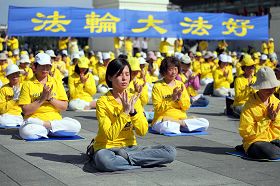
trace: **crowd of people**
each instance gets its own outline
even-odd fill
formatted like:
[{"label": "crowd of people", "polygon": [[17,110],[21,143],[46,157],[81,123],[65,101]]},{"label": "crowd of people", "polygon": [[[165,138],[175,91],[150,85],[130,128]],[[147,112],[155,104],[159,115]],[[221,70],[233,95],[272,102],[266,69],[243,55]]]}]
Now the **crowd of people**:
[{"label": "crowd of people", "polygon": [[[239,132],[244,141],[241,147],[250,157],[273,159],[280,158],[280,117],[278,113],[280,109],[279,92],[280,82],[280,68],[274,49],[274,44],[272,38],[262,44],[262,51],[255,51],[246,53],[227,50],[227,43],[223,41],[219,42],[216,51],[208,51],[208,45],[206,41],[200,41],[197,52],[182,52],[183,40],[179,39],[175,40],[174,45],[170,44],[166,37],[159,45],[159,51],[148,51],[147,37],[140,41],[138,37],[133,40],[128,37],[125,41],[125,53],[121,53],[119,43],[121,38],[114,38],[115,53],[111,52],[104,52],[82,51],[77,48],[77,39],[65,38],[60,38],[57,52],[51,49],[45,51],[40,50],[33,54],[23,50],[19,51],[18,42],[9,42],[9,52],[0,47],[0,127],[14,127],[19,126],[19,134],[24,139],[32,139],[47,138],[51,136],[74,136],[78,134],[81,128],[80,121],[67,117],[62,117],[61,112],[67,110],[88,110],[95,109],[99,126],[97,135],[88,148],[88,152],[97,168],[102,171],[109,171],[124,170],[169,163],[175,159],[176,150],[173,146],[161,145],[147,147],[137,146],[135,135],[143,136],[147,133],[149,124],[145,115],[145,105],[153,104],[153,116],[150,128],[160,134],[169,133],[179,134],[183,132],[204,131],[209,128],[209,121],[204,118],[188,118],[186,113],[191,106],[205,107],[210,103],[206,95],[221,97],[228,97],[233,100],[228,109],[232,110],[235,116],[240,118],[240,125]],[[174,53],[169,51],[169,46],[174,46]],[[100,93],[101,97],[95,97],[96,93]],[[17,40],[14,36],[9,40]]]}]

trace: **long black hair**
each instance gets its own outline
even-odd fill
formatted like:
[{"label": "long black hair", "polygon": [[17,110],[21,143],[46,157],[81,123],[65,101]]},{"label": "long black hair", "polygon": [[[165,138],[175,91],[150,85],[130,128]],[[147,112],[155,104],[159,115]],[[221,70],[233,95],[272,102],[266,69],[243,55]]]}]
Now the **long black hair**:
[{"label": "long black hair", "polygon": [[112,88],[112,83],[109,79],[109,78],[114,76],[115,75],[120,75],[125,67],[126,66],[128,66],[129,70],[130,78],[131,76],[131,68],[127,60],[123,58],[119,58],[112,60],[107,67],[106,74],[106,82],[109,88]]}]

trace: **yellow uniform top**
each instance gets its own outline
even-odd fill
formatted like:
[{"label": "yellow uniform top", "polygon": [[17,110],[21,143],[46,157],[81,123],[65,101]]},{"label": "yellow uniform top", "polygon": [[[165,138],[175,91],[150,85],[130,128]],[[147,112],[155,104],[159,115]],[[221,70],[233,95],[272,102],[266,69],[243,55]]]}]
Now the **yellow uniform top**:
[{"label": "yellow uniform top", "polygon": [[[7,84],[2,87],[1,86],[0,93],[0,114],[8,114],[12,115],[21,116],[22,109],[21,108],[18,104],[18,101],[13,100],[14,92],[13,93],[13,88],[8,84]],[[20,84],[20,87],[22,87],[22,84]]]},{"label": "yellow uniform top", "polygon": [[132,52],[133,48],[133,43],[132,39],[126,39],[125,42],[125,51],[128,52]]},{"label": "yellow uniform top", "polygon": [[204,51],[208,50],[208,42],[206,41],[200,41],[199,44],[199,51]]},{"label": "yellow uniform top", "polygon": [[[96,109],[96,114],[98,121],[99,126],[97,136],[95,137],[94,150],[96,151],[100,149],[118,147],[125,147],[135,145],[137,145],[136,138],[134,132],[138,135],[143,136],[147,133],[148,128],[148,124],[147,120],[144,115],[143,111],[144,111],[139,99],[135,105],[135,109],[137,113],[135,116],[131,116],[124,113],[122,104],[118,103],[111,93],[110,91],[98,99]],[[128,94],[128,97],[131,98],[132,94]]]},{"label": "yellow uniform top", "polygon": [[66,70],[67,71],[66,67],[66,63],[64,61],[60,60],[61,61],[56,61],[52,63],[52,65],[53,67],[51,68],[57,68],[61,74],[62,79],[63,78],[65,74]]},{"label": "yellow uniform top", "polygon": [[226,70],[228,74],[227,78],[226,76],[225,78],[223,71],[221,70],[223,69],[217,68],[214,73],[213,75],[214,79],[214,89],[222,88],[222,87],[226,88],[230,88],[230,84],[233,82],[233,78],[232,71],[228,68],[226,68]]},{"label": "yellow uniform top", "polygon": [[63,50],[67,49],[67,43],[69,42],[69,38],[65,38],[67,39],[59,39],[58,44],[58,46],[59,50]]},{"label": "yellow uniform top", "polygon": [[[141,104],[143,107],[147,104],[149,99],[148,98],[148,87],[146,84],[143,88],[139,98],[141,102]],[[131,81],[127,89],[131,94],[135,94],[134,81],[136,81],[138,85],[143,85],[144,83],[145,82],[141,79],[136,78],[135,80]]]},{"label": "yellow uniform top", "polygon": [[212,73],[213,75],[212,69],[213,67],[211,63],[207,62],[204,62],[200,64],[201,72],[200,70],[201,74],[201,78],[200,76],[201,79],[208,78],[213,78],[213,77]]},{"label": "yellow uniform top", "polygon": [[73,99],[77,99],[78,98],[85,101],[90,102],[93,100],[93,97],[96,92],[96,87],[94,79],[92,74],[88,72],[85,76],[87,78],[88,78],[86,82],[83,85],[80,80],[80,76],[76,73],[74,73],[70,76],[69,77],[68,83],[71,100]]},{"label": "yellow uniform top", "polygon": [[[162,80],[158,82],[153,86],[152,94],[152,98],[155,115],[154,114],[153,124],[158,121],[161,121],[164,116],[169,117],[176,120],[186,119],[187,117],[186,110],[188,110],[190,106],[190,98],[188,93],[184,85],[181,81],[175,80],[175,86],[171,87],[164,82],[164,80]],[[172,98],[173,91],[176,87],[180,88],[182,87],[184,88],[181,99],[178,101],[173,101]]]},{"label": "yellow uniform top", "polygon": [[169,46],[173,46],[168,42],[166,41],[162,41],[161,40],[160,45],[159,51],[162,53],[168,53],[169,47]]},{"label": "yellow uniform top", "polygon": [[[277,114],[275,121],[271,121],[267,116],[267,106],[262,102],[257,93],[251,95],[245,105],[241,114],[240,121],[239,132],[243,140],[243,146],[246,152],[247,152],[251,144],[258,141],[269,142],[276,139],[280,139],[280,114]],[[273,94],[269,99],[269,104],[274,104],[274,111],[280,102]]]},{"label": "yellow uniform top", "polygon": [[52,67],[50,71],[51,76],[55,78],[56,80],[60,80],[62,83],[63,76],[59,70],[59,69],[56,68],[55,65],[52,65]]},{"label": "yellow uniform top", "polygon": [[266,42],[263,42],[261,46],[262,52],[264,54],[268,54],[268,47]]},{"label": "yellow uniform top", "polygon": [[120,47],[120,38],[116,37],[114,39],[114,47],[115,49],[119,49]]},{"label": "yellow uniform top", "polygon": [[159,68],[163,59],[162,57],[158,57],[156,61],[156,63],[158,66]]},{"label": "yellow uniform top", "polygon": [[274,42],[268,42],[268,54],[270,54],[274,53]]},{"label": "yellow uniform top", "polygon": [[6,62],[5,64],[1,65],[0,66],[0,81],[2,82],[2,86],[3,85],[9,82],[10,81],[6,78],[5,74],[6,74],[5,70],[8,65]]},{"label": "yellow uniform top", "polygon": [[5,39],[1,37],[0,38],[0,50],[1,52],[4,48],[3,47],[3,42],[5,42]]},{"label": "yellow uniform top", "polygon": [[20,74],[20,82],[23,83],[25,81],[30,80],[33,76],[34,75],[32,69],[29,67],[24,68],[26,69],[21,69],[23,70],[28,73],[26,74],[28,75]]},{"label": "yellow uniform top", "polygon": [[19,44],[18,39],[14,38],[15,39],[8,39],[7,44],[10,48],[11,51],[15,50],[19,48]]},{"label": "yellow uniform top", "polygon": [[253,93],[255,93],[255,91],[251,86],[250,88],[250,84],[254,84],[256,82],[256,78],[254,75],[251,81],[250,83],[249,80],[243,76],[239,76],[241,77],[237,77],[234,82],[234,86],[235,94],[234,101],[233,105],[236,106],[244,105],[249,98],[249,96]]},{"label": "yellow uniform top", "polygon": [[177,40],[175,40],[174,43],[174,52],[182,52],[183,44],[183,40],[181,39]]},{"label": "yellow uniform top", "polygon": [[[44,85],[39,82],[36,78],[35,76],[29,81],[24,82],[22,87],[21,92],[19,99],[19,105],[27,105],[39,99],[39,98],[42,93]],[[47,101],[41,105],[35,112],[30,115],[25,116],[25,119],[30,117],[34,118],[38,118],[44,121],[58,120],[62,119],[62,117],[59,110],[55,108],[52,104]],[[53,87],[52,93],[52,97],[59,100],[66,101],[68,100],[66,93],[62,84],[61,80],[58,80],[48,75],[48,79],[46,85],[50,87],[54,86]]]},{"label": "yellow uniform top", "polygon": [[94,56],[90,56],[92,57],[88,60],[90,61],[89,65],[89,69],[93,70],[91,71],[93,72],[95,68],[96,70],[96,68],[98,62]]},{"label": "yellow uniform top", "polygon": [[106,71],[107,67],[106,67],[102,65],[103,66],[98,66],[97,69],[97,74],[99,78],[99,84],[102,84],[107,85],[106,80]]},{"label": "yellow uniform top", "polygon": [[[197,89],[196,91],[192,85],[189,85],[186,89],[190,97],[193,97],[198,95]],[[184,74],[179,74],[180,77],[183,83],[185,84],[189,81],[188,80]]]},{"label": "yellow uniform top", "polygon": [[192,64],[192,71],[197,74],[200,74],[201,72],[201,63],[205,62],[204,61],[204,59],[202,58],[198,59],[200,60],[195,59]]}]

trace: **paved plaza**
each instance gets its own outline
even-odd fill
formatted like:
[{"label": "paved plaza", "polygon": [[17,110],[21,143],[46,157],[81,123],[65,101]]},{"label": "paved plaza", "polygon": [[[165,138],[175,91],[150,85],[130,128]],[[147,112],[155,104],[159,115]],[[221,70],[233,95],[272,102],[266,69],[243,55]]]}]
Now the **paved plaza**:
[{"label": "paved plaza", "polygon": [[[85,152],[87,146],[96,134],[98,129],[97,121],[95,112],[77,112],[67,111],[63,113],[63,116],[68,116],[79,120],[83,126],[80,134],[84,139],[80,140],[68,141],[26,142],[17,138],[18,131],[14,129],[0,129],[0,186],[24,185],[28,186],[35,185],[102,185],[143,185],[147,186],[156,185],[237,185],[279,185],[279,178],[280,162],[263,162],[251,161],[228,155],[224,152],[232,151],[235,146],[241,143],[241,139],[238,133],[239,120],[225,116],[223,112],[225,105],[225,100],[222,98],[209,97],[210,103],[207,108],[191,108],[188,112],[188,116],[206,117],[210,122],[210,127],[208,130],[209,135],[168,137],[149,133],[144,137],[138,137],[138,145],[144,145],[167,144],[176,146],[177,152],[177,156],[175,161],[165,167],[157,168],[148,168],[137,170],[112,173],[103,173],[97,172],[88,162]],[[152,107],[148,104],[147,109]]]}]

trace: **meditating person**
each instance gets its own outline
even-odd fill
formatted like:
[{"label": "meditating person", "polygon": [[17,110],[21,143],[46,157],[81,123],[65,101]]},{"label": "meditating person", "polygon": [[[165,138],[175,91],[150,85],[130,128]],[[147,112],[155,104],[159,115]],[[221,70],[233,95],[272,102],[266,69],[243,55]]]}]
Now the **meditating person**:
[{"label": "meditating person", "polygon": [[23,124],[23,118],[21,114],[22,110],[20,106],[18,105],[18,101],[21,87],[22,85],[20,82],[20,78],[19,78],[21,70],[19,69],[17,65],[13,64],[11,64],[7,66],[6,71],[6,77],[7,77],[9,81],[10,82],[1,87],[0,92],[0,128],[3,127],[14,127],[19,126]]},{"label": "meditating person", "polygon": [[272,69],[268,67],[261,67],[257,73],[257,78],[256,82],[251,86],[258,91],[251,95],[245,105],[241,114],[240,121],[239,132],[243,140],[243,147],[247,155],[252,158],[261,159],[269,159],[271,160],[280,158],[280,116],[279,112],[280,108],[280,101],[274,95],[275,88],[280,86],[280,81],[276,77]]},{"label": "meditating person", "polygon": [[88,147],[91,156],[96,168],[101,171],[116,171],[134,169],[153,166],[170,163],[175,159],[176,151],[174,147],[166,145],[160,145],[145,147],[137,145],[136,139],[135,135],[144,136],[147,132],[148,128],[148,124],[143,112],[143,108],[139,99],[139,93],[131,94],[126,91],[127,88],[131,79],[131,71],[130,66],[126,59],[118,58],[109,63],[106,73],[106,83],[111,89],[104,95],[98,99],[96,109],[96,114],[98,121],[98,132],[93,144]]},{"label": "meditating person", "polygon": [[96,101],[93,100],[93,97],[96,92],[96,88],[95,81],[92,74],[89,71],[89,60],[85,57],[81,57],[75,67],[75,71],[74,72],[69,78],[68,82],[70,97],[69,108],[72,110],[88,110],[92,109],[96,107]]},{"label": "meditating person", "polygon": [[51,60],[49,55],[44,53],[40,53],[35,56],[35,72],[34,76],[30,81],[26,81],[22,86],[22,87],[18,103],[21,107],[24,115],[25,123],[19,130],[20,136],[24,139],[31,139],[48,138],[49,135],[54,136],[73,136],[77,135],[81,127],[80,123],[76,120],[68,117],[62,118],[61,112],[66,110],[68,105],[68,99],[62,83],[60,79],[56,79],[49,75],[52,65]]},{"label": "meditating person", "polygon": [[233,112],[238,116],[240,116],[242,110],[244,106],[244,105],[249,98],[249,96],[253,93],[255,93],[255,90],[250,86],[255,83],[256,79],[254,71],[255,71],[255,61],[248,55],[245,57],[244,57],[241,63],[241,66],[242,70],[244,73],[235,79],[234,84],[235,95],[234,100],[232,107]]},{"label": "meditating person", "polygon": [[164,78],[155,84],[152,91],[152,97],[154,110],[155,114],[154,119],[152,123],[152,129],[159,133],[173,133],[180,134],[181,132],[203,131],[208,129],[209,123],[207,119],[201,118],[196,118],[188,119],[186,113],[190,106],[190,98],[188,93],[182,81],[175,80],[177,76],[180,71],[180,62],[178,58],[172,57],[166,57],[162,62],[160,68],[160,74]]}]

